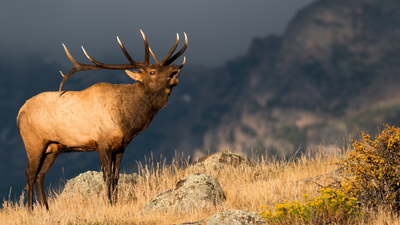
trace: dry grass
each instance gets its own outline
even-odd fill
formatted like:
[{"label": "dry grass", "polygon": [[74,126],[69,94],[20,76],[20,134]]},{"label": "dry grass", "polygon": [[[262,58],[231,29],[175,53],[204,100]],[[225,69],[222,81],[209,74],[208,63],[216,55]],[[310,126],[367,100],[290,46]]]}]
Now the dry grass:
[{"label": "dry grass", "polygon": [[[135,187],[125,187],[120,193],[118,203],[114,206],[110,206],[101,195],[97,198],[90,198],[75,194],[75,197],[61,198],[56,190],[49,191],[48,197],[50,210],[46,211],[36,200],[34,211],[30,212],[25,208],[23,202],[25,197],[23,193],[18,201],[4,201],[3,206],[0,210],[0,224],[178,224],[188,222],[193,222],[209,218],[217,212],[237,209],[260,212],[260,206],[267,205],[272,209],[276,203],[282,203],[286,200],[303,202],[303,194],[308,194],[310,198],[318,197],[319,185],[327,185],[333,181],[328,178],[323,178],[318,181],[318,186],[314,183],[304,183],[300,184],[295,182],[301,179],[327,173],[337,168],[336,162],[340,160],[341,155],[326,155],[318,153],[312,157],[304,155],[297,159],[289,161],[270,159],[263,157],[253,157],[254,168],[247,167],[243,168],[227,168],[219,170],[210,169],[207,173],[215,177],[220,183],[227,198],[224,208],[210,211],[196,211],[184,213],[146,213],[141,211],[145,204],[162,191],[172,188],[181,179],[190,174],[198,172],[191,169],[185,169],[175,160],[170,166],[163,162],[150,162],[144,166],[140,165],[140,175],[143,177]],[[387,212],[367,212],[365,218],[359,224],[400,224],[399,218]]]}]

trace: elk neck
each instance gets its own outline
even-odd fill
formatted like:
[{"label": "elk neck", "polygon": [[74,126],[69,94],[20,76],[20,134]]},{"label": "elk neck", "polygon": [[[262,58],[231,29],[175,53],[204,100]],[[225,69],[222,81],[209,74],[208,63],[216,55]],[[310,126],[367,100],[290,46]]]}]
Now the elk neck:
[{"label": "elk neck", "polygon": [[139,82],[132,85],[123,85],[120,91],[121,96],[120,97],[120,102],[119,106],[121,115],[120,120],[120,124],[122,129],[127,132],[130,139],[137,135],[149,126],[152,121],[159,110],[165,106],[168,102],[168,98],[170,91],[166,91],[166,89],[160,89],[159,91],[155,92],[150,91],[145,88],[144,85]]}]

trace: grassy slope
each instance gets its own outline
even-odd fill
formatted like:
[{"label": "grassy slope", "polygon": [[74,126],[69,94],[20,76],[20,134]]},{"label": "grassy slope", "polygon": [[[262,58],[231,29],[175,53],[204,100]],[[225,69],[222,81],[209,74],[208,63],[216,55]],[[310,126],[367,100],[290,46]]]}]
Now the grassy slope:
[{"label": "grassy slope", "polygon": [[[224,208],[207,211],[193,211],[185,213],[145,213],[141,211],[145,204],[162,191],[174,187],[179,180],[188,175],[197,172],[189,169],[185,170],[176,163],[169,165],[162,163],[152,162],[141,167],[141,175],[145,178],[140,180],[136,187],[126,187],[121,191],[117,205],[111,206],[105,201],[101,193],[100,197],[88,198],[77,194],[75,197],[61,198],[55,190],[49,190],[49,212],[39,206],[37,201],[34,212],[29,212],[23,205],[24,194],[20,195],[20,201],[4,200],[3,207],[0,211],[0,224],[175,224],[198,221],[203,219],[207,219],[218,212],[234,209],[253,211],[260,211],[260,206],[267,205],[272,209],[276,203],[282,203],[286,200],[303,202],[303,194],[308,194],[311,199],[318,195],[319,185],[326,185],[334,181],[324,178],[318,181],[318,186],[314,183],[300,184],[295,182],[301,179],[327,173],[338,167],[334,163],[339,161],[342,155],[325,155],[317,153],[313,158],[305,155],[289,162],[260,157],[252,160],[255,164],[255,168],[227,168],[219,170],[211,170],[207,172],[218,179],[226,195],[227,199]],[[385,212],[380,212],[363,221],[360,224],[400,224],[399,220]]]}]

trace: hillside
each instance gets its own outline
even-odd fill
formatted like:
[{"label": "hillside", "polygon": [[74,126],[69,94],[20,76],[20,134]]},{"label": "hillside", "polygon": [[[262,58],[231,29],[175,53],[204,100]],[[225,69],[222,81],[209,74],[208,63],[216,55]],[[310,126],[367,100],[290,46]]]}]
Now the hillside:
[{"label": "hillside", "polygon": [[399,68],[400,54],[400,1],[323,0],[318,1],[298,12],[283,35],[255,39],[247,54],[229,62],[223,67],[211,72],[207,90],[200,99],[204,100],[196,111],[196,116],[208,121],[209,127],[204,133],[202,151],[229,149],[246,152],[253,148],[259,151],[268,150],[285,154],[291,149],[297,150],[319,145],[324,142],[329,145],[336,141],[340,144],[343,138],[358,138],[359,130],[376,131],[376,127],[386,123],[393,125],[399,124],[400,118],[399,95],[396,91],[400,85]]},{"label": "hillside", "polygon": [[[104,191],[100,188],[102,175],[92,171],[85,174],[74,186],[64,190],[52,189],[48,197],[49,207],[49,212],[36,201],[34,211],[29,211],[23,204],[24,195],[19,195],[14,199],[4,199],[0,211],[0,221],[5,224],[137,224],[162,225],[181,224],[263,224],[261,217],[257,222],[253,219],[262,211],[261,206],[267,207],[271,210],[283,205],[287,206],[293,202],[300,204],[316,203],[310,208],[318,208],[318,214],[306,213],[301,214],[303,219],[311,219],[318,222],[309,224],[399,224],[399,215],[389,210],[382,210],[366,209],[356,223],[352,223],[342,204],[332,203],[341,196],[330,197],[326,204],[330,206],[341,206],[335,210],[327,210],[317,204],[315,199],[322,195],[318,190],[323,186],[335,185],[340,174],[335,163],[341,161],[345,155],[339,154],[324,155],[320,152],[310,158],[304,155],[295,160],[278,160],[266,157],[257,157],[252,158],[253,165],[237,161],[240,165],[235,166],[234,160],[221,162],[222,157],[216,157],[217,161],[205,159],[209,163],[202,166],[182,166],[175,163],[183,159],[178,158],[174,163],[168,164],[152,161],[141,166],[134,182],[125,180],[121,185],[118,194],[118,202],[114,205],[110,205],[104,197]],[[211,186],[223,192],[224,199],[223,203],[208,205],[204,204],[210,197],[214,197],[218,194],[199,194],[196,190],[203,190]],[[169,195],[180,196],[175,198],[170,198],[172,204],[165,204],[163,209],[154,207],[154,202],[158,202],[164,197]],[[212,184],[209,179],[206,186],[201,180],[189,184],[188,177],[206,177],[213,177],[216,185]],[[183,208],[174,208],[174,204],[182,203],[186,198],[199,204],[188,204]],[[291,217],[289,223],[283,224],[304,224],[301,218]],[[228,216],[227,212],[239,211],[243,212],[234,216]],[[182,194],[183,185],[190,187]],[[346,200],[347,210],[350,202]],[[358,216],[357,212],[352,211],[353,215]],[[198,173],[201,170],[204,174]],[[342,222],[343,220],[351,223]]]}]

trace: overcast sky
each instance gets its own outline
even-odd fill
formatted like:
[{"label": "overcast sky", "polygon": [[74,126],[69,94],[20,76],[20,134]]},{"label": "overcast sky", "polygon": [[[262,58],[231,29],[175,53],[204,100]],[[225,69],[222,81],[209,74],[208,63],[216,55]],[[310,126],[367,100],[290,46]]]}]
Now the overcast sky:
[{"label": "overcast sky", "polygon": [[55,61],[70,64],[63,50],[61,43],[65,43],[72,55],[78,60],[86,60],[80,48],[82,44],[91,56],[100,61],[106,57],[112,57],[111,61],[104,63],[126,63],[123,55],[116,41],[116,36],[120,37],[128,51],[136,61],[142,61],[144,53],[143,44],[139,29],[144,31],[155,54],[160,58],[164,57],[175,41],[178,32],[183,43],[183,32],[188,33],[189,45],[185,54],[188,64],[217,66],[246,52],[252,40],[256,37],[264,37],[271,34],[282,34],[289,21],[298,10],[314,1],[312,0],[256,0],[252,1],[234,0],[160,0],[156,1],[146,0],[119,0],[115,1],[95,0],[75,0],[61,1],[57,0],[21,1],[4,0],[0,2],[0,51],[9,55],[10,59],[21,58],[34,55],[43,56],[46,61],[50,62]]}]

